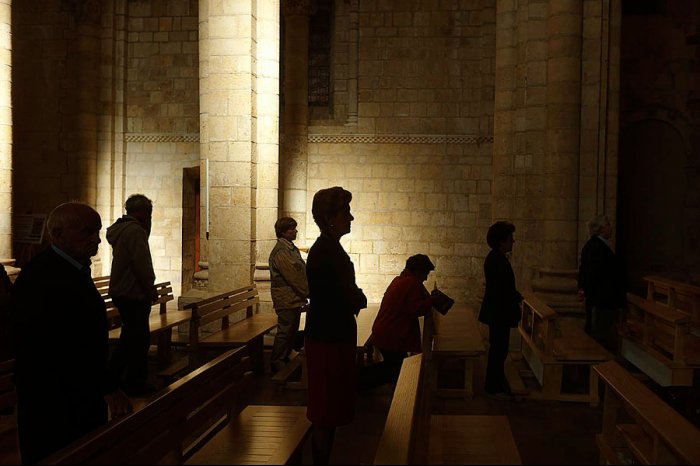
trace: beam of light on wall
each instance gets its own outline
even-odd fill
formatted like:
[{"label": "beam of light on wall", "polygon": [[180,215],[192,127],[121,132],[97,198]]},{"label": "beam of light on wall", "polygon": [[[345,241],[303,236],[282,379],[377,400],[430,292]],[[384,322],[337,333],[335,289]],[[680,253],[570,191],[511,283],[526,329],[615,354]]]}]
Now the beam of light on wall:
[{"label": "beam of light on wall", "polygon": [[207,240],[209,239],[210,219],[210,214],[209,216],[210,211],[209,206],[210,203],[209,198],[209,159],[205,159],[205,206],[206,204],[205,211],[205,225],[206,231],[205,235]]}]

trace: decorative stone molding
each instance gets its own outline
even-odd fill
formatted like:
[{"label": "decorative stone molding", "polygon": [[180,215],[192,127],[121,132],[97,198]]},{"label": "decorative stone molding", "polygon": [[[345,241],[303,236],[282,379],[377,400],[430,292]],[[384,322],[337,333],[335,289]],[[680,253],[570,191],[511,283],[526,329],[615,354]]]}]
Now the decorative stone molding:
[{"label": "decorative stone molding", "polygon": [[360,134],[314,134],[308,136],[308,143],[334,143],[357,144],[476,144],[476,145],[493,143],[493,137],[489,136],[447,135],[382,135]]},{"label": "decorative stone molding", "polygon": [[311,7],[310,0],[283,0],[283,12],[285,16],[294,15],[309,15]]},{"label": "decorative stone molding", "polygon": [[199,142],[199,134],[153,134],[131,133],[132,134],[127,134],[125,138],[126,142],[190,142],[194,143]]}]

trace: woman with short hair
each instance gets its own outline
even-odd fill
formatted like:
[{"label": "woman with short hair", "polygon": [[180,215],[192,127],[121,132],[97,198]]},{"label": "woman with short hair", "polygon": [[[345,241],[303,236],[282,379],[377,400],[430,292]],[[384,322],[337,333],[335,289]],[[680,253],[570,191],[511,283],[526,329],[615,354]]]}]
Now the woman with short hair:
[{"label": "woman with short hair", "polygon": [[354,218],[350,212],[351,192],[337,186],[318,191],[313,198],[312,215],[321,232],[309,252],[307,260],[307,273],[310,301],[305,324],[305,347],[308,375],[308,398],[307,417],[313,423],[312,450],[314,464],[328,464],[336,427],[348,424],[353,420],[356,382],[355,358],[357,341],[357,329],[355,317],[368,303],[362,290],[356,285],[354,265],[340,243],[340,238],[350,232]]},{"label": "woman with short hair", "polygon": [[485,391],[488,396],[511,398],[512,394],[504,372],[504,366],[508,353],[509,344],[510,328],[517,327],[521,317],[520,304],[523,298],[516,288],[514,272],[507,256],[511,252],[514,243],[513,234],[516,226],[507,221],[499,221],[492,224],[487,233],[487,242],[491,249],[484,262],[485,291],[478,319],[489,327],[489,348],[485,382]]}]

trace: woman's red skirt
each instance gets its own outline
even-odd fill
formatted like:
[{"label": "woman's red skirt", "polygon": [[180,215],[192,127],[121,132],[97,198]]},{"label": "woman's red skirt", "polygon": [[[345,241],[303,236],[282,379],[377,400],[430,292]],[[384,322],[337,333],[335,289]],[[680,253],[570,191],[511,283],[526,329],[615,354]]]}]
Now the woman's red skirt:
[{"label": "woman's red skirt", "polygon": [[331,428],[348,424],[353,420],[356,391],[356,344],[326,342],[312,339],[306,336],[304,349],[306,357],[308,381],[308,392],[307,417],[315,426]]}]

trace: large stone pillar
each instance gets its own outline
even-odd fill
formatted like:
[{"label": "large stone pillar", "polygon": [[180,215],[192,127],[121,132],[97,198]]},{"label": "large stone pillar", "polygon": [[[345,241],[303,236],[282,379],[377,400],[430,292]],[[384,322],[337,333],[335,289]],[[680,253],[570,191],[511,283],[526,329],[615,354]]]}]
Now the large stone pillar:
[{"label": "large stone pillar", "polygon": [[[202,193],[203,232],[207,230],[207,211],[209,216],[208,235],[202,234],[202,244],[206,244],[206,251],[209,267],[208,286],[209,292],[218,292],[249,284],[253,281],[255,228],[254,211],[256,180],[254,162],[256,150],[254,116],[254,60],[255,47],[254,0],[238,0],[234,2],[221,2],[210,0],[201,0],[199,4],[200,33],[200,154],[203,162]],[[205,170],[208,160],[209,173]]]},{"label": "large stone pillar", "polygon": [[124,99],[126,47],[126,0],[113,1],[102,4],[102,26],[100,30],[102,50],[99,85],[100,89],[100,111],[97,130],[96,173],[96,208],[102,218],[103,228],[101,232],[102,242],[97,259],[93,260],[92,272],[94,276],[106,275],[110,274],[111,256],[111,248],[106,241],[106,227],[111,224],[122,214],[125,197],[125,177],[126,159],[124,134],[125,130]]},{"label": "large stone pillar", "polygon": [[278,215],[279,183],[279,106],[280,10],[279,0],[257,0],[257,26],[255,88],[257,116],[256,134],[257,150],[255,164],[255,172],[257,181],[255,209],[255,259],[256,269],[254,278],[260,294],[261,307],[271,311],[270,281],[268,265],[269,254],[276,241],[274,225]]},{"label": "large stone pillar", "polygon": [[76,86],[77,92],[77,109],[73,153],[69,155],[70,170],[73,175],[72,185],[70,191],[73,199],[77,199],[93,206],[96,206],[97,160],[97,134],[100,96],[101,48],[100,31],[102,8],[101,2],[91,1],[78,4],[78,9],[76,13],[78,25],[77,30],[77,55],[75,63],[78,69]]},{"label": "large stone pillar", "polygon": [[572,0],[564,2],[548,2],[546,39],[547,43],[545,106],[546,112],[546,126],[543,176],[544,186],[544,205],[542,223],[542,258],[532,282],[532,289],[552,307],[561,314],[581,315],[583,311],[581,303],[577,299],[578,236],[579,216],[579,169],[581,153],[581,83],[583,26],[583,0]]},{"label": "large stone pillar", "polygon": [[310,0],[283,0],[283,7],[285,26],[285,55],[284,68],[285,72],[284,93],[284,135],[282,141],[280,158],[281,214],[293,217],[298,223],[299,237],[302,241],[306,236],[307,189],[308,129],[308,61],[309,17]]},{"label": "large stone pillar", "polygon": [[12,247],[12,214],[13,210],[12,193],[12,115],[11,92],[11,72],[12,68],[11,53],[11,0],[0,0],[0,258],[13,258]]},{"label": "large stone pillar", "polygon": [[548,34],[547,86],[546,92],[547,124],[545,178],[545,207],[542,232],[544,241],[543,262],[545,267],[561,269],[575,268],[577,264],[578,180],[580,142],[581,79],[582,33],[582,0],[570,0],[565,2],[549,1]]}]

